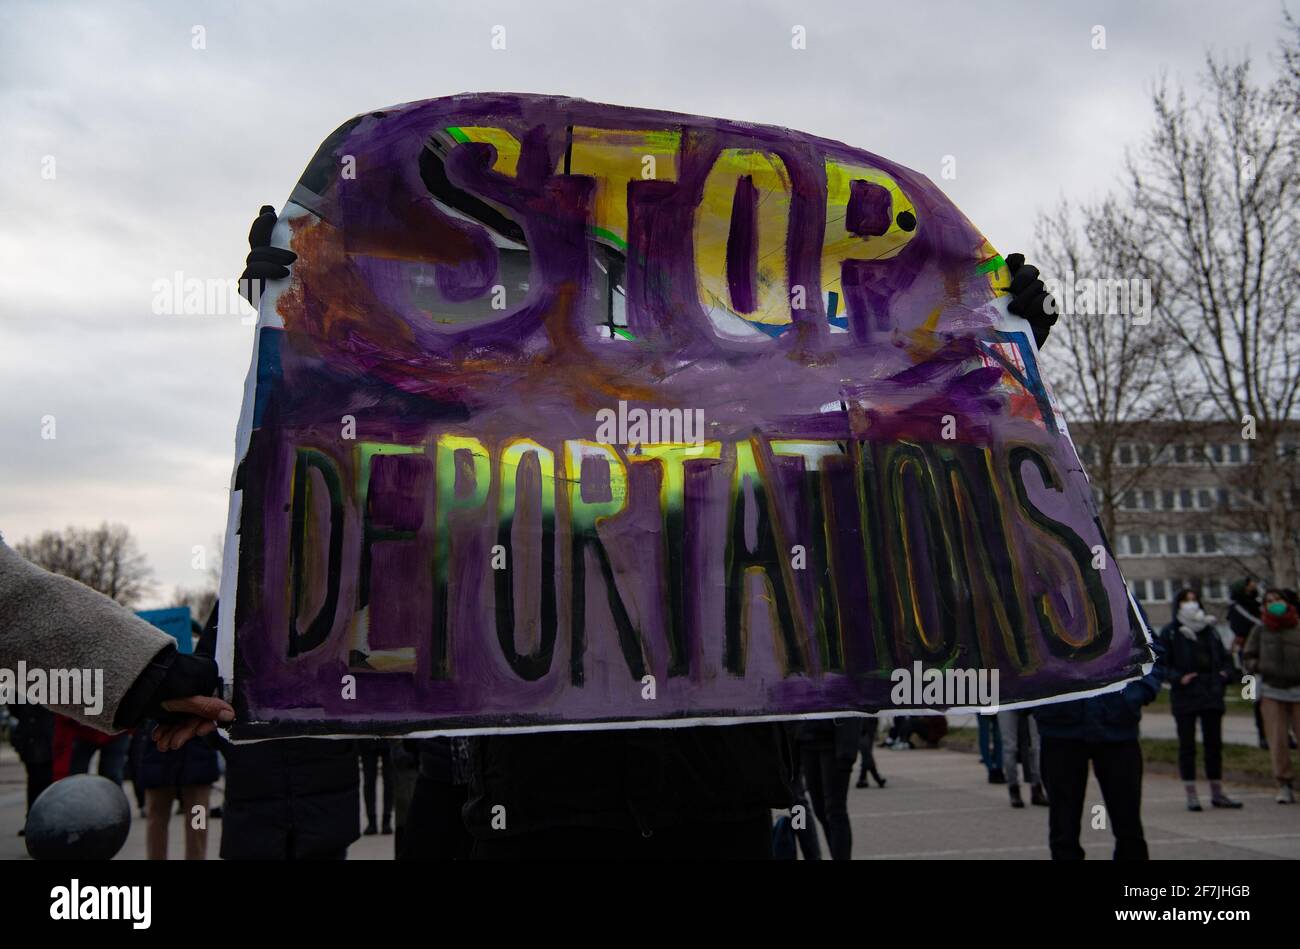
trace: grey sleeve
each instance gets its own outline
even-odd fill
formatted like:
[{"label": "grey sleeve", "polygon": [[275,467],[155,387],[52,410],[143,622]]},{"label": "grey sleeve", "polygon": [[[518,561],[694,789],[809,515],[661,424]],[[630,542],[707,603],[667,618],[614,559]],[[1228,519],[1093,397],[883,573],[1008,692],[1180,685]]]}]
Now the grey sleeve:
[{"label": "grey sleeve", "polygon": [[104,732],[112,732],[114,716],[125,694],[155,656],[175,641],[109,598],[73,580],[50,573],[25,560],[0,540],[0,668],[15,676],[22,661],[29,680],[34,672],[47,678],[61,676],[65,684],[76,675],[84,686],[81,704],[40,703],[59,713]]}]

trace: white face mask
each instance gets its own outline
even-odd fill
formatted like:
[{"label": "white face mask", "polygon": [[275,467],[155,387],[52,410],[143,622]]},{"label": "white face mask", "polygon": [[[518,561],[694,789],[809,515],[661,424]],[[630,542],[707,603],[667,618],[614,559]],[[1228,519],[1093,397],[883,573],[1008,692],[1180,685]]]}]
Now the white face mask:
[{"label": "white face mask", "polygon": [[1208,619],[1199,603],[1192,601],[1187,601],[1180,604],[1178,610],[1178,621],[1196,632],[1208,625]]}]

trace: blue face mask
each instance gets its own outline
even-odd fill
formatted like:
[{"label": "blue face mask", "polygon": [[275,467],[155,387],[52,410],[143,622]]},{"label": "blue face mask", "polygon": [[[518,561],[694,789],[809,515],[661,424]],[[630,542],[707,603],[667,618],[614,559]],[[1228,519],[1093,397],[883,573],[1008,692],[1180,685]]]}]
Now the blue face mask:
[{"label": "blue face mask", "polygon": [[1271,615],[1279,616],[1283,616],[1287,611],[1289,605],[1282,601],[1275,601],[1268,604],[1266,608]]}]

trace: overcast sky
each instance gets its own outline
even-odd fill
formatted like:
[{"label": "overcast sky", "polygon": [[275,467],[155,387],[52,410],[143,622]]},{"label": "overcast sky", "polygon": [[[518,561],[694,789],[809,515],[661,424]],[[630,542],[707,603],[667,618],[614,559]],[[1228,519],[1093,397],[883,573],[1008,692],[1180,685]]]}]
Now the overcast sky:
[{"label": "overcast sky", "polygon": [[[320,141],[351,114],[401,102],[469,91],[535,92],[774,124],[838,139],[899,161],[934,178],[1002,253],[1029,250],[1035,216],[1062,197],[1086,198],[1106,190],[1148,123],[1148,93],[1159,72],[1193,83],[1207,49],[1252,53],[1268,75],[1283,21],[1280,2],[1069,2],[806,0],[654,2],[385,2],[6,2],[0,5],[0,503],[0,529],[10,544],[49,528],[117,521],[134,530],[157,575],[156,605],[177,585],[197,585],[190,550],[223,532],[236,426],[253,335],[237,316],[159,316],[152,309],[152,283],[180,271],[188,277],[231,279],[242,269],[249,223],[263,202],[280,206]],[[944,155],[956,157],[956,180],[939,178]],[[790,48],[795,25],[806,27],[807,49]],[[491,49],[492,28],[505,26],[506,50]],[[1092,49],[1095,26],[1105,27],[1105,50]],[[41,438],[45,416],[54,416],[56,438]],[[193,49],[197,25],[207,48]]]}]

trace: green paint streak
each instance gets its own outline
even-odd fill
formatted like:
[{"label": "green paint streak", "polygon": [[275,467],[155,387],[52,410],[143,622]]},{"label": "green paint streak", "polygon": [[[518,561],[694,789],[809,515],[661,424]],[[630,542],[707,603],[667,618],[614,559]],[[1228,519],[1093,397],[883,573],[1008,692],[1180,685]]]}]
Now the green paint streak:
[{"label": "green paint streak", "polygon": [[612,243],[620,249],[626,251],[628,246],[626,242],[608,230],[594,226],[589,230],[593,236],[601,238]]},{"label": "green paint streak", "polygon": [[445,130],[453,139],[459,143],[467,143],[471,141],[459,127],[449,127]]},{"label": "green paint streak", "polygon": [[990,273],[1004,266],[1004,260],[1001,255],[997,255],[978,265],[977,270],[982,273]]}]

